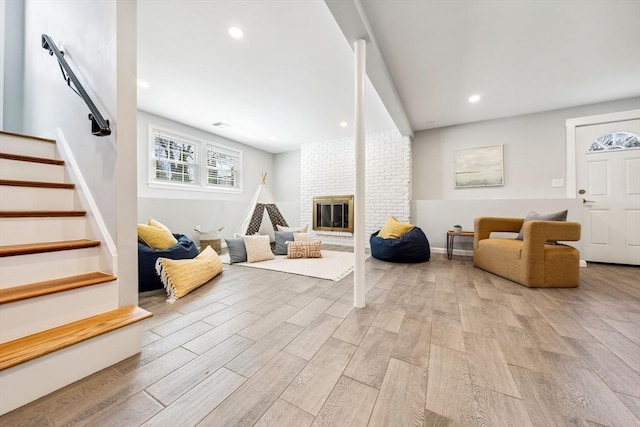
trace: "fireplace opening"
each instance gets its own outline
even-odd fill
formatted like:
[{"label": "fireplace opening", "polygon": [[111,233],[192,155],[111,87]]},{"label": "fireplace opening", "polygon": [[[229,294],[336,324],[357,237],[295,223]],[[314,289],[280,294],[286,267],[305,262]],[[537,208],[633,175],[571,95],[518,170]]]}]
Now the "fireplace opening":
[{"label": "fireplace opening", "polygon": [[353,195],[343,195],[341,196],[324,196],[314,197],[313,202],[313,229],[319,231],[348,232],[353,232]]}]

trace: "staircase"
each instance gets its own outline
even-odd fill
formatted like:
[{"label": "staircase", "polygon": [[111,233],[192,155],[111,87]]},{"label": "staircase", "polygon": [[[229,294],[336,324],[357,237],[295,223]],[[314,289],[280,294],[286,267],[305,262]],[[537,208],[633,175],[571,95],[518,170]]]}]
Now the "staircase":
[{"label": "staircase", "polygon": [[104,248],[99,237],[90,236],[87,212],[78,208],[79,198],[74,184],[66,182],[65,162],[57,158],[56,141],[0,131],[0,415],[12,410],[88,375],[113,364],[140,351],[142,332],[141,321],[152,314],[136,306],[119,306],[119,280],[109,271],[104,272]]}]

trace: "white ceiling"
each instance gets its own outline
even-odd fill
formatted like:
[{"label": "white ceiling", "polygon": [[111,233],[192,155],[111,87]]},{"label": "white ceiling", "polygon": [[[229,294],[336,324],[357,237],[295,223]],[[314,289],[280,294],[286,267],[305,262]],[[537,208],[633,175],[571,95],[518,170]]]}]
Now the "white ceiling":
[{"label": "white ceiling", "polygon": [[[368,56],[380,53],[399,96],[399,109],[387,95],[377,79],[373,79],[390,111],[405,111],[412,129],[417,130],[593,103],[640,95],[640,1],[514,0],[510,1],[386,0],[354,1],[369,29]],[[346,26],[335,7],[330,10],[321,0],[203,1],[144,1],[138,1],[138,78],[148,82],[151,88],[138,90],[138,108],[275,153],[296,149],[300,144],[353,135],[353,56]],[[367,132],[393,128],[394,124],[371,83],[367,89]],[[230,38],[226,30],[234,24],[245,30],[242,41]],[[475,92],[483,96],[478,104],[469,104],[466,99]],[[231,127],[217,128],[211,124],[220,120]],[[346,121],[349,126],[341,129],[339,122]]]},{"label": "white ceiling", "polygon": [[[138,89],[138,107],[143,110],[271,152],[282,152],[296,149],[303,143],[353,135],[353,56],[351,49],[323,1],[138,1],[138,78],[149,82],[150,89]],[[367,92],[367,131],[393,129],[394,125],[371,85]],[[232,39],[227,32],[232,25],[241,27],[245,34],[242,40]],[[220,121],[228,123],[231,127],[217,128],[211,124]],[[339,127],[342,121],[349,123],[346,128]]]}]

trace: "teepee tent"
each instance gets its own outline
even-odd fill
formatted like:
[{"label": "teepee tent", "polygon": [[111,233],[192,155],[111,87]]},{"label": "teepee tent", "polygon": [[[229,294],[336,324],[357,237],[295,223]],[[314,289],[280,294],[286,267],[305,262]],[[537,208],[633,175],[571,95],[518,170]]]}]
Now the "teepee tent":
[{"label": "teepee tent", "polygon": [[288,227],[287,223],[277,206],[273,197],[266,184],[266,178],[267,174],[261,171],[260,176],[261,182],[241,222],[237,232],[238,235],[268,234],[273,242],[275,239],[275,233],[277,225]]}]

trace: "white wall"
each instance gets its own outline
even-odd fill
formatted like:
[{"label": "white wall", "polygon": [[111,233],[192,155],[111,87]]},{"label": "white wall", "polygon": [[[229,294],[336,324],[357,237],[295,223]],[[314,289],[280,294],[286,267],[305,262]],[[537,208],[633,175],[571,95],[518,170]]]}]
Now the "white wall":
[{"label": "white wall", "polygon": [[116,4],[117,38],[117,53],[116,82],[117,92],[116,107],[117,127],[115,128],[118,156],[116,164],[116,195],[117,225],[116,236],[117,240],[118,262],[117,275],[120,281],[119,305],[124,305],[138,303],[137,264],[132,261],[137,259],[138,250],[136,237],[137,233],[137,194],[135,186],[130,184],[136,180],[137,155],[136,140],[137,102],[137,34],[137,0],[120,0]]},{"label": "white wall", "polygon": [[[0,30],[0,129],[4,129],[4,104],[6,101],[4,96],[5,74],[5,49],[6,31]],[[6,29],[6,1],[2,0],[4,1],[0,1],[0,28]]]},{"label": "white wall", "polygon": [[278,204],[279,209],[291,226],[296,226],[300,220],[300,199],[301,195],[300,182],[300,177],[301,171],[300,167],[301,161],[301,150],[274,154],[274,173],[270,180],[270,189],[274,197]]},{"label": "white wall", "polygon": [[[259,172],[268,172],[267,184],[273,192],[274,170],[274,155],[222,137],[143,111],[138,111],[137,132],[138,166],[137,177],[138,199],[138,223],[145,223],[150,216],[168,226],[173,232],[187,235],[197,241],[197,234],[193,228],[198,225],[205,231],[226,227],[221,233],[222,237],[231,237],[236,231],[259,184]],[[243,164],[242,169],[243,190],[241,194],[233,194],[209,191],[191,191],[153,188],[148,185],[149,159],[148,155],[149,139],[149,123],[154,125],[242,151]]]},{"label": "white wall", "polygon": [[20,0],[3,1],[0,4],[0,100],[0,129],[17,132],[22,132],[23,102],[24,47],[24,2]]},{"label": "white wall", "polygon": [[[368,242],[369,235],[382,227],[390,215],[396,216],[398,220],[406,222],[410,220],[411,164],[411,144],[408,137],[402,137],[397,130],[370,133],[366,135],[366,179],[365,234]],[[351,137],[306,144],[301,147],[301,174],[300,225],[311,224],[313,212],[312,201],[315,196],[354,194],[355,182],[355,160],[354,141]],[[338,244],[353,245],[352,233],[317,232],[323,242]]]},{"label": "white wall", "polygon": [[[136,89],[136,4],[134,0],[80,2],[73,0],[45,1],[26,0],[24,11],[24,29],[23,132],[57,138],[58,129],[66,141],[82,176],[97,206],[95,213],[104,221],[105,231],[101,236],[90,235],[103,241],[115,241],[116,247],[111,254],[118,257],[113,271],[119,278],[119,305],[137,304],[136,221],[136,187],[129,184],[135,179],[136,149],[135,143]],[[96,137],[91,134],[91,123],[88,119],[89,110],[83,100],[69,88],[63,79],[57,61],[41,45],[42,33],[50,35],[58,47],[64,51],[66,59],[89,95],[111,125],[112,134],[107,137]],[[90,214],[91,229],[96,230],[94,216]]]},{"label": "white wall", "polygon": [[[551,179],[562,178],[566,184],[565,120],[569,118],[633,109],[640,107],[640,98],[631,98],[624,100],[532,114],[416,132],[413,144],[413,213],[417,225],[423,228],[433,247],[446,248],[445,232],[458,222],[467,230],[472,230],[473,220],[476,216],[486,215],[523,217],[530,211],[547,212],[569,208],[569,218],[582,222],[582,207],[575,199],[566,200],[566,187],[551,187]],[[490,145],[504,144],[504,154],[505,185],[501,187],[455,189],[453,173],[453,151],[457,149]]]},{"label": "white wall", "polygon": [[[82,99],[71,90],[63,79],[56,59],[41,47],[41,34],[48,34],[65,54],[67,60],[83,85],[102,113],[112,123],[112,130],[117,129],[116,80],[117,63],[116,58],[116,1],[83,1],[69,0],[43,1],[27,0],[25,4],[24,87],[23,131],[30,134],[53,136],[53,131],[59,127],[65,135],[84,178],[96,199],[100,211],[111,234],[116,236],[116,142],[115,131],[110,137],[96,137],[91,134],[91,122],[87,119],[89,111]],[[135,93],[130,101],[135,103]]]}]

